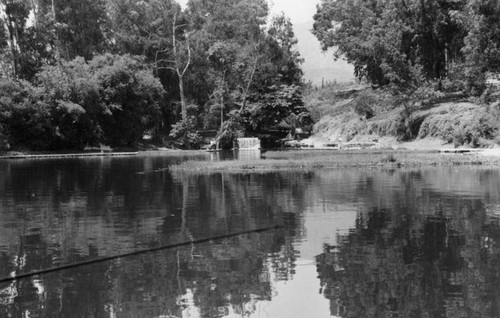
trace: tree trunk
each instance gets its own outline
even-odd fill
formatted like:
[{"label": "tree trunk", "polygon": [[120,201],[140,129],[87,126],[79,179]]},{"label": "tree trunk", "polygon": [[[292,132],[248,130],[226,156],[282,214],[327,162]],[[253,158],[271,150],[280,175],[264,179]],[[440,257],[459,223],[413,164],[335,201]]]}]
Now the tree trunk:
[{"label": "tree trunk", "polygon": [[13,75],[14,78],[17,78],[18,74],[18,49],[17,51],[18,38],[16,37],[17,33],[17,26],[13,20],[12,16],[7,13],[7,5],[8,4],[4,3],[4,8],[6,17],[4,21],[4,28],[8,31],[9,45],[10,50],[11,54],[11,59]]},{"label": "tree trunk", "polygon": [[255,58],[253,67],[251,72],[250,77],[245,88],[243,97],[242,104],[239,111],[242,112],[246,105],[246,102],[251,85],[253,81],[253,78],[255,74],[257,66],[258,60],[258,58]]},{"label": "tree trunk", "polygon": [[224,121],[224,93],[225,75],[225,70],[222,75],[222,80],[221,84],[222,86],[220,92],[220,98],[221,116],[221,133]]},{"label": "tree trunk", "polygon": [[56,20],[56,15],[55,4],[55,0],[53,0],[51,1],[52,11],[52,15],[55,22]]},{"label": "tree trunk", "polygon": [[224,121],[224,98],[222,93],[221,96],[220,100],[221,114],[221,132],[222,130],[222,129]]},{"label": "tree trunk", "polygon": [[190,65],[191,55],[190,47],[187,41],[188,59],[186,63],[182,68],[178,50],[177,45],[176,33],[177,25],[176,26],[177,20],[177,14],[174,14],[173,20],[172,31],[172,40],[174,59],[174,66],[179,82],[179,89],[181,104],[181,108],[182,120],[187,120],[187,105],[185,96],[183,78],[186,72]]},{"label": "tree trunk", "polygon": [[180,96],[181,102],[181,109],[182,119],[185,120],[187,119],[187,107],[185,95],[184,90],[183,75],[178,75],[179,85]]}]

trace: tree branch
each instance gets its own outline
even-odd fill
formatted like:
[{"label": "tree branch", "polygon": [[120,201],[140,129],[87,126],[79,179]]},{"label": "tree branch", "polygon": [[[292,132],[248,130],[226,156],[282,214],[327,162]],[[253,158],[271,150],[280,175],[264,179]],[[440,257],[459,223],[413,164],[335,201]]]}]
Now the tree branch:
[{"label": "tree branch", "polygon": [[185,66],[183,72],[182,70],[182,75],[183,77],[186,72],[190,64],[191,56],[191,50],[189,44],[189,42],[187,47],[188,49],[188,59]]},{"label": "tree branch", "polygon": [[170,66],[157,66],[156,69],[159,70],[166,69],[170,70],[175,71],[175,68]]}]

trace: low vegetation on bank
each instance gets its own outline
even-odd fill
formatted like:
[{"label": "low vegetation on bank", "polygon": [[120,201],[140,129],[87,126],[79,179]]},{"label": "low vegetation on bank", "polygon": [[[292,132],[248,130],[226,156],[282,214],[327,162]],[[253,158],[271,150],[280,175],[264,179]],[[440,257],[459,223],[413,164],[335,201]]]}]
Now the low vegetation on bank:
[{"label": "low vegetation on bank", "polygon": [[448,93],[436,91],[431,91],[426,99],[416,97],[404,99],[387,89],[379,89],[375,90],[369,87],[356,85],[349,87],[332,85],[321,89],[311,90],[306,96],[306,106],[317,121],[314,127],[313,134],[333,142],[368,141],[375,141],[382,137],[395,137],[399,141],[408,141],[430,137],[440,139],[455,146],[482,147],[493,147],[500,144],[500,102],[498,101],[499,91],[492,87],[481,98],[467,97],[460,93]]},{"label": "low vegetation on bank", "polygon": [[474,154],[442,154],[437,152],[375,150],[353,150],[349,151],[313,150],[299,150],[297,151],[278,151],[266,152],[263,159],[251,160],[217,161],[201,161],[189,160],[170,167],[172,171],[191,174],[221,172],[234,173],[249,172],[261,172],[280,170],[287,170],[308,171],[316,169],[328,169],[354,167],[385,167],[390,168],[436,166],[473,165],[500,166],[500,156],[490,156]]}]

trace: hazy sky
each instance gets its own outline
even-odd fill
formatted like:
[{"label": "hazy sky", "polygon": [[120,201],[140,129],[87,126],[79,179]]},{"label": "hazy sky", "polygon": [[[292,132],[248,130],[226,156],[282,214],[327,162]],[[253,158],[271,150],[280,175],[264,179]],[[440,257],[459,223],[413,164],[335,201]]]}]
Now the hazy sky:
[{"label": "hazy sky", "polygon": [[316,5],[321,1],[317,0],[268,0],[271,10],[272,14],[277,14],[283,12],[291,19],[294,24],[299,23],[303,23],[311,21],[313,16],[316,11]]}]

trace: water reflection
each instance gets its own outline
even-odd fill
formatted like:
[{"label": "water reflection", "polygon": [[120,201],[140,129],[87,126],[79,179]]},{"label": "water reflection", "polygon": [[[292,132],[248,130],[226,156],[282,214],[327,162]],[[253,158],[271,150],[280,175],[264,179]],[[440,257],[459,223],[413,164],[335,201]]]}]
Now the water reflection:
[{"label": "water reflection", "polygon": [[384,210],[374,209],[359,216],[354,227],[349,234],[340,236],[338,246],[325,245],[323,254],[318,255],[317,260],[323,295],[330,300],[332,314],[344,317],[370,317],[389,316],[412,317],[500,317],[499,279],[497,270],[500,265],[497,243],[500,236],[498,219],[487,219],[484,207],[479,200],[456,200],[448,203],[452,210],[446,211],[438,211],[435,216],[424,216],[404,210]]},{"label": "water reflection", "polygon": [[221,151],[217,151],[209,152],[209,157],[211,161],[220,161],[237,160],[246,161],[253,160],[257,160],[261,159],[262,155],[262,151],[259,149],[235,149],[233,150]]},{"label": "water reflection", "polygon": [[305,172],[187,175],[169,172],[168,167],[174,159],[160,156],[140,158],[119,158],[0,162],[0,277],[112,255],[277,225],[282,228],[163,250],[31,277],[0,284],[0,317],[332,317],[477,317],[500,317],[499,250],[500,226],[498,211],[500,204],[500,171],[477,168],[407,170],[365,170],[361,169]]}]

